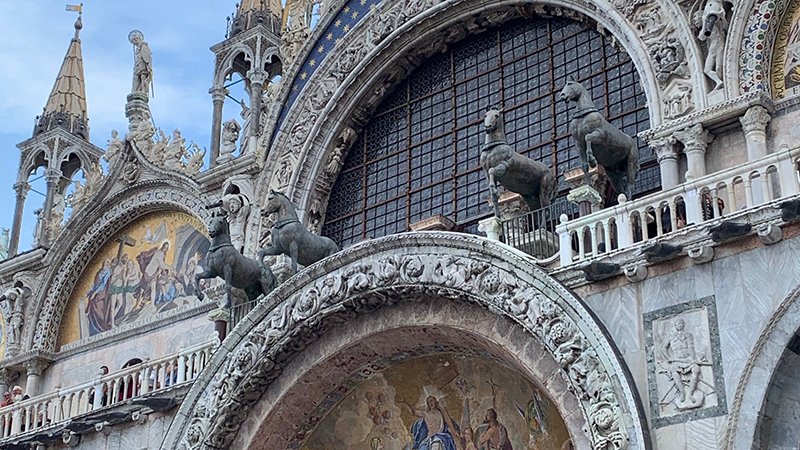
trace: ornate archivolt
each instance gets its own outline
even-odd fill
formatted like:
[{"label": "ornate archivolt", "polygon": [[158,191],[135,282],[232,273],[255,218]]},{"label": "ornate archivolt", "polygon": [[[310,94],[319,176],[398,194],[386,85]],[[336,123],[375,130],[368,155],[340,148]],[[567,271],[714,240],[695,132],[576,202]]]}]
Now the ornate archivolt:
[{"label": "ornate archivolt", "polygon": [[416,233],[388,237],[355,246],[304,270],[264,299],[226,339],[206,370],[191,388],[168,432],[162,448],[205,449],[229,448],[253,405],[290,362],[311,343],[340,324],[396,304],[424,299],[471,302],[516,323],[558,363],[569,386],[567,396],[573,396],[585,424],[583,433],[593,449],[647,448],[643,432],[646,425],[632,382],[612,342],[581,301],[515,250],[484,238],[452,233]]},{"label": "ornate archivolt", "polygon": [[77,222],[71,222],[47,254],[43,265],[48,268],[41,276],[47,289],[37,289],[38,296],[31,300],[28,316],[35,319],[36,327],[26,327],[23,339],[25,350],[55,351],[60,323],[71,292],[93,255],[120,229],[145,213],[162,210],[182,211],[193,215],[206,222],[211,215],[205,207],[206,202],[185,186],[152,181],[141,182],[106,200],[96,208],[80,217]]},{"label": "ornate archivolt", "polygon": [[727,61],[735,61],[739,64],[728,64],[727,78],[739,80],[738,92],[735,86],[728,87],[730,97],[757,91],[770,92],[770,67],[779,26],[789,4],[791,0],[745,0],[739,2],[735,2],[725,56]]},{"label": "ornate archivolt", "polygon": [[[662,89],[672,85],[676,76],[673,71],[683,72],[671,62],[658,69],[649,63],[653,50],[648,48],[639,37],[639,32],[627,21],[636,21],[636,15],[629,16],[609,4],[584,1],[554,1],[523,5],[512,1],[494,2],[488,12],[484,3],[468,0],[451,0],[440,2],[428,0],[382,2],[349,32],[323,60],[280,123],[280,129],[271,146],[265,170],[259,182],[257,197],[264,198],[269,189],[285,191],[299,207],[308,224],[321,219],[334,171],[327,167],[331,161],[339,158],[331,153],[340,151],[341,143],[348,140],[349,128],[357,130],[367,119],[371,111],[396,83],[400,82],[411,69],[437,50],[470,34],[527,14],[564,15],[577,18],[588,17],[604,30],[608,30],[636,62],[642,84],[649,101],[662,105]],[[680,40],[686,37],[675,28],[659,33],[678,48],[664,49],[666,59],[680,58],[689,73],[695,72],[697,63],[691,63],[693,49]],[[655,126],[661,122],[662,108],[650,108],[651,122]],[[263,242],[269,227],[264,222],[259,233]],[[293,87],[288,81],[283,88],[285,93]],[[662,72],[663,85],[659,85],[658,70]],[[616,2],[620,8],[627,2]],[[315,50],[306,45],[306,52]]]}]

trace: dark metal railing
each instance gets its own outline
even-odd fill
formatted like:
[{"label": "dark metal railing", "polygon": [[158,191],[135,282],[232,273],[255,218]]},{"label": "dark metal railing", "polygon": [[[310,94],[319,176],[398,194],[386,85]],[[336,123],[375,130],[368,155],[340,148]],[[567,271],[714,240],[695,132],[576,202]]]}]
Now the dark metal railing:
[{"label": "dark metal railing", "polygon": [[548,206],[535,211],[525,213],[516,217],[501,221],[501,240],[505,243],[525,252],[538,259],[547,259],[559,253],[559,239],[556,229],[561,215],[565,214],[571,219],[578,216],[578,210],[577,206],[561,199]]}]

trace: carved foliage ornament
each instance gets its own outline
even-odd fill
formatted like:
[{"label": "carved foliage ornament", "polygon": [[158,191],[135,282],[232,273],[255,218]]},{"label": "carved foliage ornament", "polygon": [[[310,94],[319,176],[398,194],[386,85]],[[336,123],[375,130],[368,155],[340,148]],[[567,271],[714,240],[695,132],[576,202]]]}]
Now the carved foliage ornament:
[{"label": "carved foliage ornament", "polygon": [[552,355],[566,374],[573,391],[579,399],[587,424],[585,431],[595,449],[627,449],[628,439],[619,402],[606,369],[573,319],[541,290],[522,283],[513,274],[484,261],[453,256],[413,255],[382,256],[371,262],[358,261],[336,271],[296,292],[272,310],[226,358],[221,370],[215,376],[194,408],[194,414],[179,446],[184,449],[228,448],[250,407],[261,395],[269,384],[279,376],[288,359],[322,334],[318,327],[345,320],[396,302],[403,298],[442,297],[479,301],[499,313],[510,316],[529,331]]}]

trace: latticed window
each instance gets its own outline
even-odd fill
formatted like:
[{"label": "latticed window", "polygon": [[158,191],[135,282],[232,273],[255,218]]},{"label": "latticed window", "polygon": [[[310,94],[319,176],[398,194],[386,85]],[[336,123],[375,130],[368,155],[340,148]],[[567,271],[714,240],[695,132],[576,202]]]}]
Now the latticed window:
[{"label": "latticed window", "polygon": [[[467,39],[421,64],[379,107],[349,152],[331,194],[323,233],[345,246],[365,238],[372,238],[407,231],[410,224],[435,215],[443,215],[454,221],[461,231],[477,233],[477,221],[490,215],[486,178],[479,165],[480,150],[484,137],[482,120],[489,106],[504,105],[507,140],[517,151],[555,168],[559,176],[581,166],[578,151],[569,134],[569,105],[556,99],[568,76],[575,76],[591,93],[596,104],[612,123],[633,136],[649,127],[646,98],[640,86],[634,65],[626,53],[616,48],[591,25],[565,19],[538,19],[516,21]],[[642,167],[633,192],[640,194],[658,189],[660,182],[657,163],[643,142],[639,142]],[[560,195],[556,201],[563,202],[567,187],[561,176]]]}]

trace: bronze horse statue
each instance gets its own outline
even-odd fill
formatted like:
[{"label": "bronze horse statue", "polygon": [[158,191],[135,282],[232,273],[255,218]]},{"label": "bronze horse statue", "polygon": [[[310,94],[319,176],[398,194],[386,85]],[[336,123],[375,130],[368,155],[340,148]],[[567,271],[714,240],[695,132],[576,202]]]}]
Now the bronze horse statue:
[{"label": "bronze horse statue", "polygon": [[556,192],[557,182],[551,170],[545,164],[517,153],[506,141],[502,111],[496,107],[487,111],[484,119],[485,143],[481,149],[480,164],[486,173],[495,214],[499,218],[498,197],[498,183],[509,191],[520,194],[532,212],[549,205]]},{"label": "bronze horse statue", "polygon": [[259,259],[263,260],[265,256],[284,254],[292,259],[293,270],[296,274],[298,263],[304,266],[308,266],[339,251],[337,244],[329,238],[311,233],[303,226],[299,220],[294,207],[284,194],[271,190],[264,210],[266,214],[277,213],[278,218],[271,228],[271,237],[272,243],[271,247],[262,249],[259,253]]},{"label": "bronze horse statue", "polygon": [[249,300],[254,300],[262,294],[267,294],[275,288],[277,281],[269,266],[244,256],[231,244],[227,220],[223,216],[213,217],[210,225],[209,234],[211,238],[211,244],[206,254],[202,265],[208,269],[195,275],[195,285],[198,299],[203,300],[204,296],[199,287],[199,280],[218,277],[225,279],[227,300],[224,308],[231,308],[231,288],[236,287],[244,290]]},{"label": "bronze horse statue", "polygon": [[576,109],[570,124],[570,132],[578,147],[586,182],[589,186],[589,167],[595,168],[598,164],[603,166],[613,188],[618,194],[623,193],[630,199],[635,178],[639,169],[638,150],[635,140],[606,121],[594,104],[588,91],[574,79],[569,79],[559,95],[559,99],[576,103]]}]

